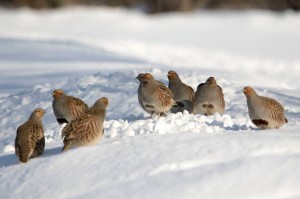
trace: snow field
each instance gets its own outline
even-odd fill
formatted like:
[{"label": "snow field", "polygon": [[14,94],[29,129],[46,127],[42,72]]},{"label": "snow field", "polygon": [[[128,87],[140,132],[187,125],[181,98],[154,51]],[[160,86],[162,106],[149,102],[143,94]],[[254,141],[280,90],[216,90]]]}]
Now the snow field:
[{"label": "snow field", "polygon": [[[104,138],[99,145],[71,150],[65,153],[60,153],[61,143],[48,144],[44,155],[32,160],[27,164],[17,165],[14,153],[7,153],[1,157],[0,167],[6,171],[1,173],[0,178],[4,183],[2,196],[6,198],[22,198],[26,197],[41,198],[55,197],[60,198],[73,197],[108,198],[187,198],[203,197],[216,198],[222,198],[226,197],[235,198],[297,198],[299,194],[299,177],[298,166],[300,154],[299,147],[299,138],[297,131],[285,130],[278,132],[267,130],[263,132],[225,133],[208,134],[204,133],[185,133],[166,135],[142,135],[134,137],[112,138]],[[37,187],[33,192],[32,187]]]},{"label": "snow field", "polygon": [[[0,10],[0,198],[166,198],[238,198],[275,199],[300,198],[300,147],[300,86],[299,82],[300,66],[299,54],[300,14],[295,12],[275,13],[257,11],[241,12],[209,12],[201,11],[188,14],[173,13],[150,16],[122,9],[96,8],[83,8],[33,11],[28,9],[10,10]],[[137,98],[138,81],[134,78],[140,73],[150,72],[157,79],[167,84],[167,73],[170,69],[177,71],[183,81],[195,89],[210,76],[214,76],[223,90],[226,104],[225,114],[209,116],[195,115],[186,112],[151,118],[139,106]],[[60,134],[62,127],[56,122],[52,109],[52,90],[62,87],[67,94],[82,98],[90,107],[99,97],[106,96],[110,100],[105,123],[105,136],[96,146],[77,148],[61,154],[62,144]],[[32,159],[26,164],[19,164],[14,153],[14,140],[17,127],[27,120],[32,110],[38,107],[44,108],[47,112],[43,120],[46,139],[46,149],[42,156]],[[271,97],[283,104],[289,123],[279,129],[257,130],[248,118],[246,99],[241,89],[248,85],[254,87],[259,94]]]}]

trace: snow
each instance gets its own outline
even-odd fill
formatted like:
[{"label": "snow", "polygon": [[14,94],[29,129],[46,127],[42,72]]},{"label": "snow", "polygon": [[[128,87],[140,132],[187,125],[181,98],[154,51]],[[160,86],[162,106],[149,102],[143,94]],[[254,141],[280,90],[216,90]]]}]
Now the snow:
[{"label": "snow", "polygon": [[[300,86],[299,81],[300,67],[300,39],[300,14],[292,12],[274,13],[257,11],[237,12],[213,12],[199,11],[187,14],[174,13],[147,16],[141,13],[122,9],[73,7],[51,11],[47,10],[35,11],[27,9],[11,10],[0,10],[0,188],[1,198],[222,198],[300,198],[300,133]],[[167,73],[170,69],[177,71],[183,81],[195,89],[210,76],[214,76],[224,92],[226,105],[225,113],[208,116],[190,114],[186,112],[151,118],[140,107],[137,100],[138,81],[134,78],[140,73],[149,72],[167,85]],[[61,153],[62,143],[60,136],[61,128],[57,123],[53,114],[51,92],[57,88],[62,88],[69,94],[83,99],[90,106],[100,97],[105,96],[110,99],[105,127],[105,136],[96,146],[79,148]],[[32,110],[40,106],[47,111],[43,120],[46,140],[46,149],[43,155],[24,164],[19,164],[14,153],[14,140],[17,127],[27,120]],[[276,130],[258,130],[249,120],[246,101],[241,89],[247,85],[253,86],[259,94],[275,98],[284,106],[289,123]]]},{"label": "snow", "polygon": [[150,135],[136,136],[132,138],[112,139],[104,139],[102,143],[96,146],[74,150],[61,154],[61,144],[49,144],[45,154],[39,158],[32,160],[27,165],[16,165],[15,155],[11,153],[1,157],[1,163],[2,169],[1,176],[4,198],[47,198],[51,197],[62,198],[172,198],[198,198],[202,197],[215,198],[229,198],[299,198],[299,181],[300,175],[298,171],[299,165],[299,140],[298,131],[284,130],[280,132],[266,131],[262,133],[256,132],[210,134],[206,133],[184,133],[158,136]]}]

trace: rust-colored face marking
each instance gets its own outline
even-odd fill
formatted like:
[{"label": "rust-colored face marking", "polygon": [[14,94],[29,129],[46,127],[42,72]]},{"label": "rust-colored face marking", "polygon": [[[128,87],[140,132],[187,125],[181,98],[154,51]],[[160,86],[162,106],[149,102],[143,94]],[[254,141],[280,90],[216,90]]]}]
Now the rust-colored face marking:
[{"label": "rust-colored face marking", "polygon": [[177,74],[175,71],[169,71],[167,77],[168,75],[168,79],[171,80],[176,78]]},{"label": "rust-colored face marking", "polygon": [[210,77],[206,80],[206,84],[211,85],[217,84],[216,83],[216,81],[214,77]]},{"label": "rust-colored face marking", "polygon": [[41,108],[37,108],[35,111],[35,115],[42,118],[46,112],[46,111]]},{"label": "rust-colored face marking", "polygon": [[54,98],[58,98],[64,94],[64,91],[60,89],[55,89],[57,90],[54,90],[52,94]]},{"label": "rust-colored face marking", "polygon": [[249,96],[252,92],[253,94],[253,90],[254,91],[252,87],[248,86],[246,86],[245,88],[244,86],[243,93],[247,96]]},{"label": "rust-colored face marking", "polygon": [[104,96],[101,100],[104,104],[108,105],[109,104],[109,100],[105,97]]},{"label": "rust-colored face marking", "polygon": [[143,76],[144,79],[149,79],[147,80],[154,79],[152,75],[149,73],[145,73]]}]

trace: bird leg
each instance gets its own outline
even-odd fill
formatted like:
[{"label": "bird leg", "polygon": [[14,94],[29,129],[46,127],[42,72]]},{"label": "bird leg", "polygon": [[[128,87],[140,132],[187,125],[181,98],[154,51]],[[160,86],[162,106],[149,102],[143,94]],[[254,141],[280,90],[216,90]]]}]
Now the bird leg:
[{"label": "bird leg", "polygon": [[152,112],[149,118],[153,118],[152,117],[154,113],[155,112]]}]

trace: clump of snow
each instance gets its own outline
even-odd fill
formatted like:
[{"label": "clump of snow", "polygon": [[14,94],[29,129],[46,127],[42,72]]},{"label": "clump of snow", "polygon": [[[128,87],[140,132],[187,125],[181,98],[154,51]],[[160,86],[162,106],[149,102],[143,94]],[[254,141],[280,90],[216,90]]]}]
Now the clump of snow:
[{"label": "clump of snow", "polygon": [[15,150],[15,147],[12,145],[6,145],[3,150],[3,153],[12,152],[16,151]]}]

